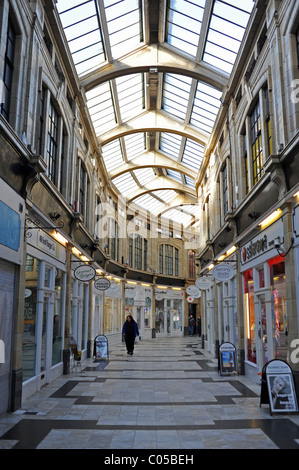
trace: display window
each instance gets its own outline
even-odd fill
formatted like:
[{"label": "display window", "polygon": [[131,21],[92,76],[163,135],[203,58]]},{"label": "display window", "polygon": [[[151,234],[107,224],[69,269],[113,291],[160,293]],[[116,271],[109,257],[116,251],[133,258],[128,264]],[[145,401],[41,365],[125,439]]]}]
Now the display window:
[{"label": "display window", "polygon": [[274,359],[287,360],[288,342],[288,324],[287,320],[286,297],[285,265],[284,259],[280,256],[277,256],[269,262],[270,270],[271,294],[271,311],[272,321],[273,343],[273,349]]},{"label": "display window", "polygon": [[254,297],[253,271],[252,269],[251,269],[244,273],[243,277],[244,287],[244,297],[245,319],[246,334],[247,352],[247,360],[255,364],[257,363],[256,350],[256,337],[255,320]]}]

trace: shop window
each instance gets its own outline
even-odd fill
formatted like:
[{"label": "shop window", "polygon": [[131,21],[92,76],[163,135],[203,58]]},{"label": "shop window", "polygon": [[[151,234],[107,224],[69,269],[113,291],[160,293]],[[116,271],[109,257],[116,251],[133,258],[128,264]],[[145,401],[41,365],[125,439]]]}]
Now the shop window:
[{"label": "shop window", "polygon": [[251,269],[244,273],[243,277],[244,289],[244,302],[245,320],[246,334],[247,356],[247,360],[255,364],[257,363],[256,352],[255,324],[254,296],[253,275],[253,270]]},{"label": "shop window", "polygon": [[1,105],[1,113],[8,122],[9,118],[10,107],[12,92],[12,85],[14,69],[15,41],[16,43],[16,33],[12,23],[9,18],[8,23],[6,42],[6,47],[4,63],[3,86],[3,93]]},{"label": "shop window", "polygon": [[[23,381],[26,381],[34,376],[35,376],[36,352],[36,325],[37,291],[39,271],[39,263],[37,259],[27,254],[26,259],[25,290],[24,313],[23,340],[22,365]],[[29,269],[26,269],[28,265]]]},{"label": "shop window", "polygon": [[265,282],[264,269],[262,268],[260,269],[258,269],[258,284],[259,288],[264,288],[265,286]]},{"label": "shop window", "polygon": [[279,256],[269,261],[270,269],[271,288],[272,298],[272,320],[273,342],[273,353],[275,359],[287,360],[288,342],[288,324],[286,302],[286,291],[285,268],[285,261]]}]

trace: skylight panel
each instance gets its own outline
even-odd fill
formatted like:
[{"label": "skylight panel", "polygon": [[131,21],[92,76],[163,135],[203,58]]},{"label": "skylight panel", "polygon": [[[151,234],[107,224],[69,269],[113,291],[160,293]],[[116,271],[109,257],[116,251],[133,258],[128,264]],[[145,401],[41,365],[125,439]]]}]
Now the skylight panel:
[{"label": "skylight panel", "polygon": [[197,170],[199,170],[203,158],[204,150],[204,146],[201,145],[196,142],[191,140],[192,139],[187,139],[186,142],[182,160],[182,163]]},{"label": "skylight panel", "polygon": [[174,179],[180,182],[180,183],[182,182],[181,173],[171,170],[168,169],[167,172],[168,176],[169,176]]},{"label": "skylight panel", "polygon": [[155,174],[152,168],[144,168],[140,169],[134,170],[134,174],[138,180],[141,185],[142,186],[146,185],[146,184],[154,178],[155,178]]},{"label": "skylight panel", "polygon": [[169,219],[173,220],[173,221],[185,226],[189,225],[192,221],[193,220],[193,216],[182,211],[177,209],[170,209],[170,210],[164,213],[163,212],[163,217]]},{"label": "skylight panel", "polygon": [[89,111],[91,119],[93,123],[96,135],[98,136],[106,132],[112,128],[116,126],[116,120],[110,87],[109,81],[103,84],[86,93],[87,100],[87,104]]},{"label": "skylight panel", "polygon": [[188,107],[189,97],[191,88],[192,78],[185,76],[169,74],[165,74],[164,80],[163,91],[163,109],[173,115],[180,119],[185,120],[186,114]]},{"label": "skylight panel", "polygon": [[165,204],[152,196],[148,194],[141,196],[134,201],[134,203],[145,209],[150,212],[157,213],[161,212],[165,206]]},{"label": "skylight panel", "polygon": [[177,192],[172,190],[160,190],[155,192],[155,195],[166,203],[168,203],[174,199],[177,195]]},{"label": "skylight panel", "polygon": [[235,62],[240,45],[243,38],[254,3],[252,0],[246,0],[241,2],[234,0],[223,1],[221,0],[215,0],[207,38],[203,60],[208,63],[222,70],[227,73],[231,73],[233,66]]},{"label": "skylight panel", "polygon": [[64,30],[74,62],[78,75],[81,76],[94,70],[104,63],[106,59],[103,45],[97,10],[94,0],[86,1],[82,1],[58,0],[57,7]]},{"label": "skylight panel", "polygon": [[186,185],[191,187],[195,189],[195,185],[194,180],[186,175],[185,176],[185,181]]},{"label": "skylight panel", "polygon": [[104,0],[104,3],[111,50],[113,58],[118,58],[130,52],[137,47],[138,47],[143,39],[142,26],[141,10],[139,7],[139,0],[124,0],[118,1]]},{"label": "skylight panel", "polygon": [[181,147],[182,137],[178,135],[164,132],[165,133],[161,133],[160,140],[160,147],[161,151],[172,157],[173,159],[177,160],[179,155],[180,149]]},{"label": "skylight panel", "polygon": [[222,95],[222,93],[212,87],[201,82],[198,82],[190,123],[196,126],[202,130],[210,134],[214,125],[221,103],[220,99]]},{"label": "skylight panel", "polygon": [[133,191],[138,189],[138,186],[132,175],[128,172],[125,173],[117,177],[112,180],[113,183],[121,194],[125,197],[127,196]]},{"label": "skylight panel", "polygon": [[124,139],[126,156],[129,161],[140,155],[144,152],[146,147],[145,144],[145,134],[143,133],[135,133],[133,134],[125,135]]},{"label": "skylight panel", "polygon": [[197,53],[205,5],[205,0],[198,0],[197,3],[186,0],[169,0],[167,10],[166,39],[169,44],[195,57]]},{"label": "skylight panel", "polygon": [[108,172],[119,166],[123,164],[123,162],[124,162],[120,143],[119,139],[106,144],[102,149],[102,153],[105,165]]},{"label": "skylight panel", "polygon": [[121,115],[122,121],[124,122],[135,116],[139,114],[143,111],[145,106],[144,91],[143,78],[143,74],[136,74],[132,75],[126,75],[115,80],[116,84]]}]

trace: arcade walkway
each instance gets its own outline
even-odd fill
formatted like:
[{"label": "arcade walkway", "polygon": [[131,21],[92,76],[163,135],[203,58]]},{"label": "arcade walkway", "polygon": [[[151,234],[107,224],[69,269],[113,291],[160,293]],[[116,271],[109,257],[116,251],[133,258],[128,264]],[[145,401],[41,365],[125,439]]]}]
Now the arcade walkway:
[{"label": "arcade walkway", "polygon": [[268,405],[259,406],[260,386],[240,376],[220,376],[217,371],[217,360],[205,355],[205,351],[200,349],[201,342],[198,337],[159,338],[151,341],[142,341],[136,346],[134,356],[127,356],[124,344],[111,348],[108,362],[94,363],[92,359],[84,361],[81,370],[73,371],[70,375],[61,377],[27,400],[22,409],[0,418],[0,449],[126,449],[180,449],[299,449],[299,415],[271,415]]}]

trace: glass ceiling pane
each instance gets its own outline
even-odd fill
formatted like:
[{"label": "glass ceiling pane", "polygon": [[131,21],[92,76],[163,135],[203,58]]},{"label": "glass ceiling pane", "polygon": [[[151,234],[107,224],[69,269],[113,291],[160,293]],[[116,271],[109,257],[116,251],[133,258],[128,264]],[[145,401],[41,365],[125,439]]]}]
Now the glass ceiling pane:
[{"label": "glass ceiling pane", "polygon": [[178,159],[180,151],[182,139],[182,137],[178,135],[164,132],[162,132],[160,136],[160,148],[162,152],[164,152],[172,158],[176,160]]},{"label": "glass ceiling pane", "polygon": [[187,0],[168,0],[167,5],[166,39],[169,44],[195,57],[197,52],[205,5],[205,0],[197,0],[197,3]]},{"label": "glass ceiling pane", "polygon": [[204,146],[201,145],[194,141],[190,139],[187,139],[186,142],[183,156],[182,161],[182,163],[188,166],[193,168],[198,171],[200,167],[203,158],[204,150]]},{"label": "glass ceiling pane", "polygon": [[177,192],[172,190],[158,190],[160,191],[155,191],[155,195],[159,198],[163,200],[165,203],[169,203],[171,201],[177,196]]},{"label": "glass ceiling pane", "polygon": [[163,212],[163,217],[169,219],[170,219],[185,226],[190,224],[192,222],[193,218],[193,216],[180,210],[176,209],[170,209],[170,210],[164,213]]},{"label": "glass ceiling pane", "polygon": [[121,165],[124,163],[121,147],[120,142],[119,140],[116,140],[112,142],[107,144],[102,147],[102,153],[104,161],[106,167],[108,172]]},{"label": "glass ceiling pane", "polygon": [[102,38],[99,23],[98,14],[94,0],[87,1],[69,0],[58,0],[57,7],[74,62],[77,72],[79,76],[94,70],[104,63],[106,59],[103,47]]},{"label": "glass ceiling pane", "polygon": [[185,76],[169,74],[165,74],[163,88],[163,109],[176,117],[180,119],[185,120],[187,110],[188,106],[189,98],[191,88],[192,78]]},{"label": "glass ceiling pane", "polygon": [[171,170],[168,169],[167,171],[167,175],[176,180],[180,182],[181,184],[182,182],[181,173]]},{"label": "glass ceiling pane", "polygon": [[211,133],[213,127],[221,104],[220,100],[222,93],[212,87],[201,82],[198,82],[190,123],[196,126],[207,133]]},{"label": "glass ceiling pane", "polygon": [[150,212],[157,213],[161,212],[165,206],[165,204],[152,196],[148,194],[146,194],[134,200],[134,203],[138,205],[146,210]]},{"label": "glass ceiling pane", "polygon": [[116,126],[116,120],[112,98],[109,81],[99,86],[86,93],[87,100],[87,104],[92,121],[93,122],[96,135],[98,136],[106,132],[112,128]]},{"label": "glass ceiling pane", "polygon": [[144,152],[146,147],[145,138],[145,133],[133,133],[135,134],[130,134],[125,136],[124,138],[125,148],[125,152],[127,160],[131,160],[140,155]]},{"label": "glass ceiling pane", "polygon": [[214,4],[212,15],[203,58],[204,61],[222,70],[227,73],[231,72],[242,40],[251,14],[254,4],[254,0],[245,0],[241,2],[236,0],[216,0]]},{"label": "glass ceiling pane", "polygon": [[141,186],[143,186],[147,184],[147,183],[155,178],[155,174],[153,169],[151,168],[145,168],[143,169],[138,169],[133,172],[135,176],[138,180]]},{"label": "glass ceiling pane", "polygon": [[195,183],[193,179],[185,175],[185,181],[186,185],[191,187],[195,189]]},{"label": "glass ceiling pane", "polygon": [[117,89],[118,98],[120,109],[121,114],[122,122],[125,122],[131,118],[139,114],[143,111],[145,106],[143,74],[135,74],[133,75],[127,75],[120,77],[115,80]]},{"label": "glass ceiling pane", "polygon": [[118,1],[104,0],[105,10],[109,35],[111,50],[113,58],[118,58],[126,54],[139,46],[143,39],[142,24],[141,9],[139,4],[139,0],[124,0]]},{"label": "glass ceiling pane", "polygon": [[138,186],[131,174],[130,172],[127,172],[117,177],[112,180],[113,183],[119,191],[124,197],[128,196],[131,192],[138,189]]}]

